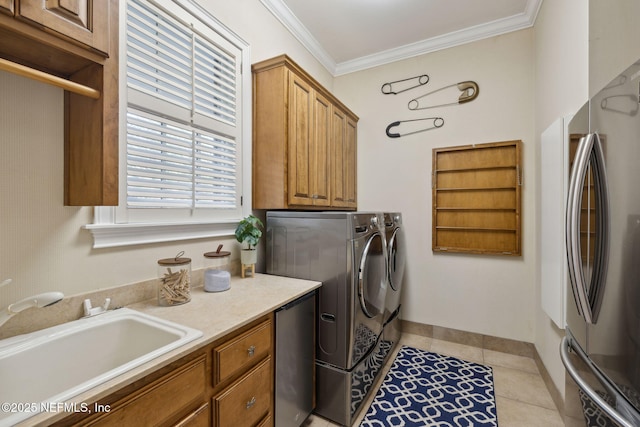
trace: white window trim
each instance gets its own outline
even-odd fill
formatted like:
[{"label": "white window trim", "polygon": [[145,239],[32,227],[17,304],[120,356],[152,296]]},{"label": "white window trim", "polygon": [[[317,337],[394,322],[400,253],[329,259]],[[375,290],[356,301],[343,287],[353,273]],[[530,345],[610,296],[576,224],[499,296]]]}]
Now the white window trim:
[{"label": "white window trim", "polygon": [[[93,248],[106,248],[204,238],[232,236],[239,221],[251,213],[252,201],[251,197],[252,167],[251,157],[252,149],[251,145],[252,137],[251,117],[252,99],[251,62],[250,45],[192,0],[173,0],[179,5],[211,26],[221,35],[240,49],[242,53],[242,113],[242,190],[242,215],[236,219],[206,222],[154,223],[116,223],[115,207],[94,207],[94,222],[83,227],[91,232],[94,241]],[[126,0],[120,1],[120,16],[126,16]],[[120,46],[126,46],[123,31],[120,32]],[[120,93],[126,89],[126,82],[120,81]],[[123,135],[123,125],[121,120],[119,135]]]}]

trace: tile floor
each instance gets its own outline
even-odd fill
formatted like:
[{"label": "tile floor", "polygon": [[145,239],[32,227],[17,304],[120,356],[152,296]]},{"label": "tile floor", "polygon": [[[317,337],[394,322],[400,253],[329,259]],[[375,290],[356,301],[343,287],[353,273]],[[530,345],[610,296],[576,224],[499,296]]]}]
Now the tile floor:
[{"label": "tile floor", "polygon": [[[401,345],[405,345],[491,366],[493,369],[498,421],[499,427],[547,427],[564,426],[564,423],[546,387],[533,359],[430,338],[411,334],[403,333],[398,350]],[[332,427],[338,425],[313,414],[304,422],[303,427]],[[353,425],[358,426],[366,413],[368,407],[375,395],[374,390]],[[375,387],[379,386],[395,357],[395,352],[389,359]]]}]

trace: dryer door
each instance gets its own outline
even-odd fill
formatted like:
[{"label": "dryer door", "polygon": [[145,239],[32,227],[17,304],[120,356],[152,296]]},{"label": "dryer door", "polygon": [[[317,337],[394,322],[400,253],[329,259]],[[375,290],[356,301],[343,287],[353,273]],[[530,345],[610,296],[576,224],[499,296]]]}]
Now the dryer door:
[{"label": "dryer door", "polygon": [[382,315],[384,309],[386,286],[386,277],[387,271],[385,251],[385,242],[381,232],[374,232],[368,239],[365,245],[360,259],[358,281],[358,296],[360,301],[361,309],[367,317],[371,318]]},{"label": "dryer door", "polygon": [[389,274],[389,281],[391,288],[395,291],[399,291],[401,286],[404,272],[406,254],[403,246],[404,242],[404,237],[402,227],[396,227],[388,241]]}]

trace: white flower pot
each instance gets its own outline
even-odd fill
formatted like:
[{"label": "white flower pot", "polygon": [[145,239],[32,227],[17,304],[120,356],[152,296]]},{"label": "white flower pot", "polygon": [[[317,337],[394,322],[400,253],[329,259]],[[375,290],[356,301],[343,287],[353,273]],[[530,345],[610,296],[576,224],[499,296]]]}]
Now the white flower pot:
[{"label": "white flower pot", "polygon": [[255,249],[242,249],[241,252],[241,262],[243,265],[247,265],[256,264],[257,262],[257,250]]}]

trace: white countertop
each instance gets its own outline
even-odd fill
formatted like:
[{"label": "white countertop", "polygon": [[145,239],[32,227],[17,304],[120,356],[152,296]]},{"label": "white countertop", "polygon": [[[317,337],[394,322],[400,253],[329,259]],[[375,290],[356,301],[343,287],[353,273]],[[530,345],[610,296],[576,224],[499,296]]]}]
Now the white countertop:
[{"label": "white countertop", "polygon": [[[265,315],[321,286],[321,282],[303,280],[256,273],[256,277],[241,278],[236,276],[231,278],[231,287],[227,291],[211,293],[205,292],[203,287],[192,289],[190,302],[182,305],[167,307],[159,307],[155,299],[137,303],[126,307],[203,331],[202,337],[100,385],[69,400],[75,403],[90,403],[102,398],[125,386],[202,347]],[[23,421],[22,426],[46,425],[66,417],[69,413],[42,413]]]}]

